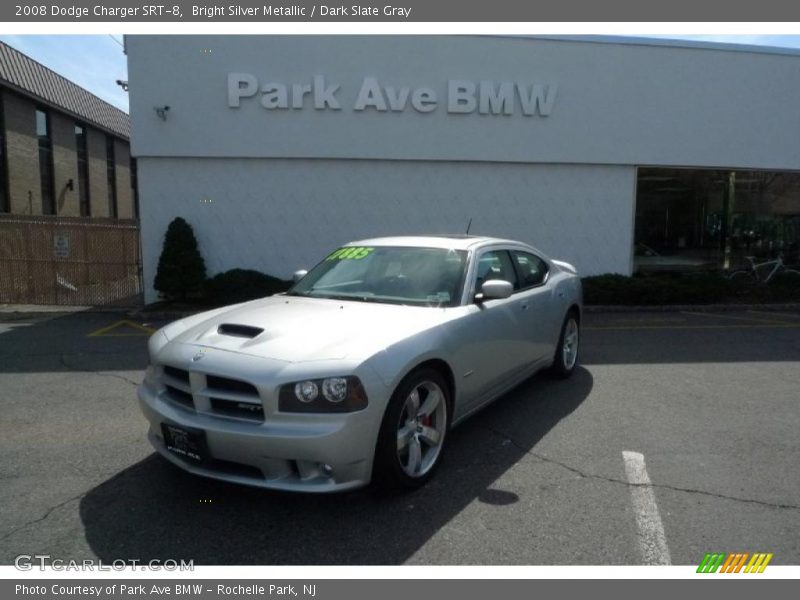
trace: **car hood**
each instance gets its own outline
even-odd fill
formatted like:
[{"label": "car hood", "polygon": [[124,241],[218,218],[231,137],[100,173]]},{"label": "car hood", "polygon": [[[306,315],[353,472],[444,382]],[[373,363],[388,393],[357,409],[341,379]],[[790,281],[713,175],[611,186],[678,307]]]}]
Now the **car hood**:
[{"label": "car hood", "polygon": [[169,325],[163,331],[171,342],[209,347],[288,362],[312,361],[364,357],[374,354],[400,340],[431,328],[446,320],[446,309],[284,296],[275,296],[192,316]]}]

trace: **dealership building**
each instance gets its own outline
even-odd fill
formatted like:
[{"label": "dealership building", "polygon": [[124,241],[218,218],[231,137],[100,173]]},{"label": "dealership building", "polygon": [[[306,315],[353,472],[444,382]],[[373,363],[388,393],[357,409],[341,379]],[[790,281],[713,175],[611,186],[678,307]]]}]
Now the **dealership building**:
[{"label": "dealership building", "polygon": [[800,263],[800,52],[741,46],[625,39],[468,36],[127,36],[133,155],[137,157],[146,302],[157,300],[152,284],[167,224],[178,215],[193,225],[210,273],[236,268],[255,269],[282,277],[312,265],[333,248],[350,240],[384,235],[465,232],[498,236],[526,241],[551,256],[573,262],[583,275],[651,270],[714,270],[734,266],[746,256],[784,256],[787,263]]}]

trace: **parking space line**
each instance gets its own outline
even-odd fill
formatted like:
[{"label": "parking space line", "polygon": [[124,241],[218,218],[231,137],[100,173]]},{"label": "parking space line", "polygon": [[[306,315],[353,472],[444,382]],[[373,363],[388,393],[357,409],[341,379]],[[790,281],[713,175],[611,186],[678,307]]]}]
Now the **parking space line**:
[{"label": "parking space line", "polygon": [[[150,335],[156,331],[155,329],[139,324],[129,320],[121,320],[87,334],[87,337],[96,337],[105,336],[114,337],[141,336]],[[118,332],[114,333],[113,330],[121,327],[134,329],[134,332]]]},{"label": "parking space line", "polygon": [[671,565],[671,559],[662,523],[651,482],[646,469],[644,457],[641,453],[623,450],[622,454],[625,465],[626,474],[630,487],[633,506],[638,530],[640,547],[645,564],[650,565]]},{"label": "parking space line", "polygon": [[684,314],[689,315],[709,317],[742,321],[746,321],[758,323],[766,323],[784,325],[795,325],[798,323],[771,319],[766,319],[754,317],[745,317],[723,314],[682,311]]}]

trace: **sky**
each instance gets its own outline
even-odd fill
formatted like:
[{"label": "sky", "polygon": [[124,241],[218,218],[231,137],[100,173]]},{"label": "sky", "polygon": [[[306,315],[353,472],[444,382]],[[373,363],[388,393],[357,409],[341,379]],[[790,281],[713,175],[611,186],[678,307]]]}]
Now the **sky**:
[{"label": "sky", "polygon": [[128,108],[127,94],[115,83],[118,79],[127,80],[127,64],[122,45],[122,35],[5,35],[0,35],[0,40],[23,53],[110,103],[127,112]]},{"label": "sky", "polygon": [[[128,95],[116,84],[116,80],[127,80],[127,66],[122,44],[122,35],[0,35],[0,40],[6,43],[95,94],[101,98],[127,112],[128,108]],[[800,35],[656,35],[636,37],[646,37],[743,44],[761,46],[800,48]]]}]

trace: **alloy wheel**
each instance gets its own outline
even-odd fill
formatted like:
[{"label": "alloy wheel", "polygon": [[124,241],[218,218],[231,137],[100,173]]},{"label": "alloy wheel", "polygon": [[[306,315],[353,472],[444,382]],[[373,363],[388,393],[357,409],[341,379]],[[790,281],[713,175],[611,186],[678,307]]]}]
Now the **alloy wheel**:
[{"label": "alloy wheel", "polygon": [[414,387],[406,398],[397,427],[397,456],[401,467],[407,476],[417,478],[424,476],[436,463],[442,448],[447,425],[447,405],[443,391],[437,384],[431,381],[423,381]]},{"label": "alloy wheel", "polygon": [[570,370],[574,367],[577,359],[579,340],[579,329],[575,318],[570,318],[565,327],[562,351],[562,358],[565,369]]}]

